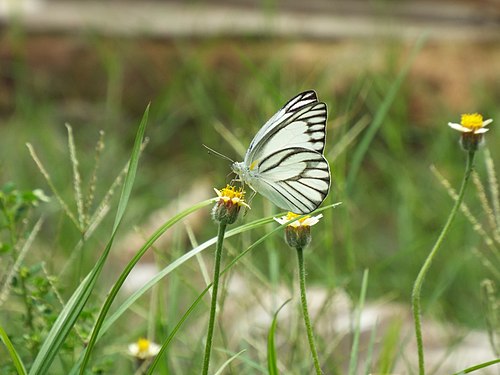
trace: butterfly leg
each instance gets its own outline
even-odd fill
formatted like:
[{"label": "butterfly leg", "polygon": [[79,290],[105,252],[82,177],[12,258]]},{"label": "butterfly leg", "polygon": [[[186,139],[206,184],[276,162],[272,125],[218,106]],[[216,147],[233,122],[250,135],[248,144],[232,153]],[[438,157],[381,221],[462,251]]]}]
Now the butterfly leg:
[{"label": "butterfly leg", "polygon": [[257,194],[255,190],[252,189],[252,191],[250,195],[247,200],[248,204],[250,204],[253,199],[256,195]]}]

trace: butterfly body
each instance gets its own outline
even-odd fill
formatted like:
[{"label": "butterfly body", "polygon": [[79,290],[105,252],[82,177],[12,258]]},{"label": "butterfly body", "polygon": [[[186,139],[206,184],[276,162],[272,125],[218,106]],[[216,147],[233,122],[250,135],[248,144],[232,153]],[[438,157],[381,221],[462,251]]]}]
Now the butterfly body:
[{"label": "butterfly body", "polygon": [[327,108],[325,103],[319,102],[315,92],[311,90],[302,93],[291,99],[261,128],[252,141],[247,151],[243,162],[236,162],[232,164],[232,169],[244,183],[273,202],[279,207],[298,214],[310,213],[319,207],[328,194],[330,185],[330,175],[329,164],[322,154],[324,149],[326,133]]}]

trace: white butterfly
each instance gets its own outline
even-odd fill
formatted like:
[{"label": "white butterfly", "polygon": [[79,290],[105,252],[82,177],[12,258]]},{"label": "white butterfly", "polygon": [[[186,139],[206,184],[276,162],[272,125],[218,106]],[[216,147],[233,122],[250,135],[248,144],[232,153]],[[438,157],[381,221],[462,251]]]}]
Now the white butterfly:
[{"label": "white butterfly", "polygon": [[326,103],[319,102],[315,92],[311,90],[299,94],[290,100],[273,116],[268,120],[255,136],[247,151],[243,162],[236,162],[232,164],[232,169],[244,183],[248,185],[255,191],[263,195],[279,207],[298,214],[310,213],[319,207],[329,192],[331,175],[328,162],[322,154],[325,146],[327,111]]}]

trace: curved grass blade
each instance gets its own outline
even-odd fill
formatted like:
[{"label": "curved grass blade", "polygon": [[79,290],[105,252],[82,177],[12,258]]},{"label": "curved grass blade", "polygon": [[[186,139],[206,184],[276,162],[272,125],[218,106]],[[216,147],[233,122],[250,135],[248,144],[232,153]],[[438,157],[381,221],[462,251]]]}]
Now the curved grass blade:
[{"label": "curved grass blade", "polygon": [[368,346],[368,350],[367,352],[365,361],[366,365],[364,375],[368,375],[372,372],[370,370],[372,366],[372,361],[375,344],[377,336],[377,332],[378,320],[374,325],[371,332]]},{"label": "curved grass blade", "polygon": [[137,132],[128,170],[120,198],[114,223],[110,239],[96,264],[75,291],[60,313],[38,353],[29,372],[30,375],[46,375],[55,357],[75,323],[88,300],[92,292],[112,246],[117,230],[122,220],[131,192],[135,177],[149,112],[149,105],[147,106]]},{"label": "curved grass blade", "polygon": [[7,300],[12,282],[12,281],[19,269],[23,261],[27,255],[37,235],[41,228],[43,221],[41,217],[35,224],[28,237],[25,241],[13,265],[10,266],[10,270],[7,275],[2,281],[4,285],[0,290],[0,307]]},{"label": "curved grass blade", "polygon": [[353,375],[356,374],[358,361],[359,347],[360,336],[361,328],[361,320],[362,312],[366,296],[366,292],[368,283],[368,269],[365,269],[363,275],[361,291],[357,307],[358,311],[356,318],[355,326],[354,331],[354,336],[351,351],[349,369],[349,375]]},{"label": "curved grass blade", "polygon": [[157,355],[149,367],[145,375],[149,375],[153,374],[153,371],[158,364],[163,354],[166,350],[172,340],[183,324],[201,301],[207,292],[208,292],[212,285],[211,282],[201,293],[195,300],[184,314],[165,340],[162,344],[161,348]]},{"label": "curved grass blade", "polygon": [[291,298],[282,304],[274,314],[273,319],[268,335],[268,344],[267,348],[268,358],[267,357],[269,375],[279,375],[277,364],[277,359],[275,343],[274,337],[277,326],[277,318],[279,313],[283,307],[291,301]]},{"label": "curved grass blade", "polygon": [[[129,307],[163,278],[178,267],[216,242],[216,237],[211,238],[177,259],[159,272],[152,278],[141,288],[135,292],[120,305],[115,313],[105,320],[103,327],[101,330],[103,332],[107,331],[111,326]],[[275,215],[256,220],[250,223],[239,226],[226,232],[225,239],[233,236],[261,226],[268,223],[273,222],[273,217],[281,216],[281,214]],[[264,236],[233,260],[230,264],[231,265],[247,252],[277,230],[284,226],[281,226]],[[337,207],[341,203],[335,203],[321,208],[314,213],[318,213],[331,208]],[[227,272],[226,268],[221,272]],[[296,220],[298,220],[302,217],[297,217]]]},{"label": "curved grass blade", "polygon": [[461,375],[471,373],[478,370],[500,363],[500,359],[496,359],[491,361],[490,361],[479,364],[468,368],[454,374],[452,375]]},{"label": "curved grass blade", "polygon": [[[215,237],[198,246],[171,263],[165,268],[159,272],[144,285],[125,300],[110,317],[105,320],[97,336],[98,341],[116,321],[119,318],[143,295],[147,292],[163,278],[176,269],[191,258],[215,243],[217,237]],[[272,221],[272,218],[267,218],[265,219],[260,219],[249,224],[244,225],[227,232],[226,233],[226,238]],[[78,371],[77,369],[83,361],[83,354],[78,361],[74,365],[68,375],[75,375]],[[199,297],[200,300],[209,289],[211,285],[211,283]],[[193,308],[196,306],[199,301],[195,301]],[[181,324],[185,321],[181,318]],[[172,332],[176,331],[175,327]]]},{"label": "curved grass blade", "polygon": [[[159,353],[157,355],[148,370],[147,375],[151,375],[154,369],[159,362],[162,355],[174,337],[177,332],[188,317],[212,286],[211,282],[199,295],[181,318],[170,334],[163,343]],[[271,236],[275,233],[281,230],[291,222],[288,222],[277,227],[273,230],[259,239],[251,245],[244,251],[234,258],[221,272],[222,275],[232,268],[238,261],[255,247]],[[238,233],[263,225],[273,220],[274,215],[266,218],[257,220],[251,223],[247,224],[226,232],[226,238]],[[190,253],[196,250],[196,254],[202,250],[197,250],[197,249],[201,247],[205,248],[216,242],[216,236],[210,240],[192,250]],[[338,206],[341,203],[333,203],[335,204],[328,205],[316,211],[316,213]],[[303,215],[296,218],[298,220],[305,215]],[[147,289],[152,288],[151,284]],[[143,295],[144,291],[139,294]],[[146,284],[143,288],[144,288],[148,285]]]},{"label": "curved grass blade", "polygon": [[15,366],[18,374],[21,375],[26,375],[27,373],[23,363],[15,348],[9,338],[2,326],[0,326],[0,337],[6,347]]},{"label": "curved grass blade", "polygon": [[227,361],[225,361],[222,365],[217,371],[214,375],[220,375],[222,374],[224,369],[235,359],[240,356],[240,355],[246,351],[246,349],[244,349],[230,357]]},{"label": "curved grass blade", "polygon": [[[209,291],[213,284],[211,282],[200,294],[191,305],[174,328],[170,334],[162,344],[162,346],[159,352],[150,366],[146,375],[152,375],[154,369],[159,362],[162,355],[182,325],[184,323],[191,313],[201,301],[205,294]],[[240,259],[270,236],[282,229],[287,223],[279,226],[269,233],[263,236],[251,245],[244,251],[234,258],[221,272],[222,275],[231,269]],[[262,219],[257,221],[262,225],[273,219],[271,217],[265,221]],[[231,231],[226,232],[226,238],[228,235]],[[212,242],[215,242],[216,238],[214,238]],[[245,225],[241,227],[246,227],[249,225]],[[255,224],[250,227],[255,227]]]},{"label": "curved grass blade", "polygon": [[[162,279],[187,261],[204,250],[216,243],[216,236],[211,239],[206,241],[183,255],[160,271],[152,278],[123,302],[118,308],[104,323],[101,331],[107,331],[111,326],[125,311],[129,309],[132,304],[148,291]],[[268,217],[266,218],[260,219],[233,229],[226,232],[225,239],[247,231],[262,225],[269,223],[273,221],[272,217]]]},{"label": "curved grass blade", "polygon": [[[216,236],[211,239],[206,241],[180,257],[159,272],[138,290],[131,295],[118,307],[116,311],[105,320],[97,336],[98,341],[104,333],[108,331],[111,327],[136,301],[146,293],[161,280],[180,266],[187,261],[212,245],[216,243]],[[242,225],[226,232],[225,239],[261,226],[274,221],[273,217],[281,215],[280,214],[256,220],[250,223]],[[167,346],[173,338],[180,327],[211,287],[211,283],[201,293],[174,328],[163,344]],[[220,273],[222,274],[228,271],[236,262],[253,248],[275,232],[283,228],[284,224],[259,239],[246,250],[233,259],[225,269]],[[81,362],[83,357],[80,357],[75,363],[68,375],[73,375],[77,373],[77,369]],[[337,206],[341,203],[335,203],[321,208],[314,213],[317,213]],[[163,345],[161,350],[150,367],[154,368],[153,365],[163,352]],[[297,217],[296,220],[300,219],[302,217]]]},{"label": "curved grass blade", "polygon": [[80,370],[80,374],[83,374],[86,366],[90,358],[91,353],[95,345],[106,316],[110,308],[120,289],[133,268],[139,261],[146,252],[162,234],[163,234],[171,227],[185,217],[201,208],[213,203],[213,199],[209,199],[193,206],[176,215],[159,228],[148,240],[135,255],[122,272],[109,293],[102,307],[93,329],[90,339],[86,348]]}]

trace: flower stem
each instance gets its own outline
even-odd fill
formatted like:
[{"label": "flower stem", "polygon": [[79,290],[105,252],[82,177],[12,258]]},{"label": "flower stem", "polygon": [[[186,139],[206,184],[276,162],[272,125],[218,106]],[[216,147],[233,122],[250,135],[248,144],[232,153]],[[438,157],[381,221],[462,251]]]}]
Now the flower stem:
[{"label": "flower stem", "polygon": [[467,184],[473,169],[473,163],[475,151],[469,151],[464,175],[458,196],[446,222],[439,236],[424,263],[414,283],[412,295],[412,308],[413,312],[418,353],[419,375],[425,375],[424,355],[423,346],[423,341],[421,325],[421,306],[420,301],[421,289],[426,275],[438,250],[440,247],[451,225],[462,202]]},{"label": "flower stem", "polygon": [[218,289],[219,284],[220,268],[221,261],[222,255],[223,241],[227,223],[220,221],[218,231],[218,237],[216,246],[215,261],[212,293],[209,322],[206,343],[203,363],[203,367],[202,374],[207,375],[209,367],[212,344],[216,310]]},{"label": "flower stem", "polygon": [[319,359],[313,335],[312,327],[309,315],[307,301],[306,297],[305,274],[306,276],[303,255],[303,251],[302,247],[296,247],[297,252],[299,269],[299,275],[300,289],[302,310],[306,328],[309,344],[314,363],[316,374],[319,375],[323,374],[319,363]]}]

